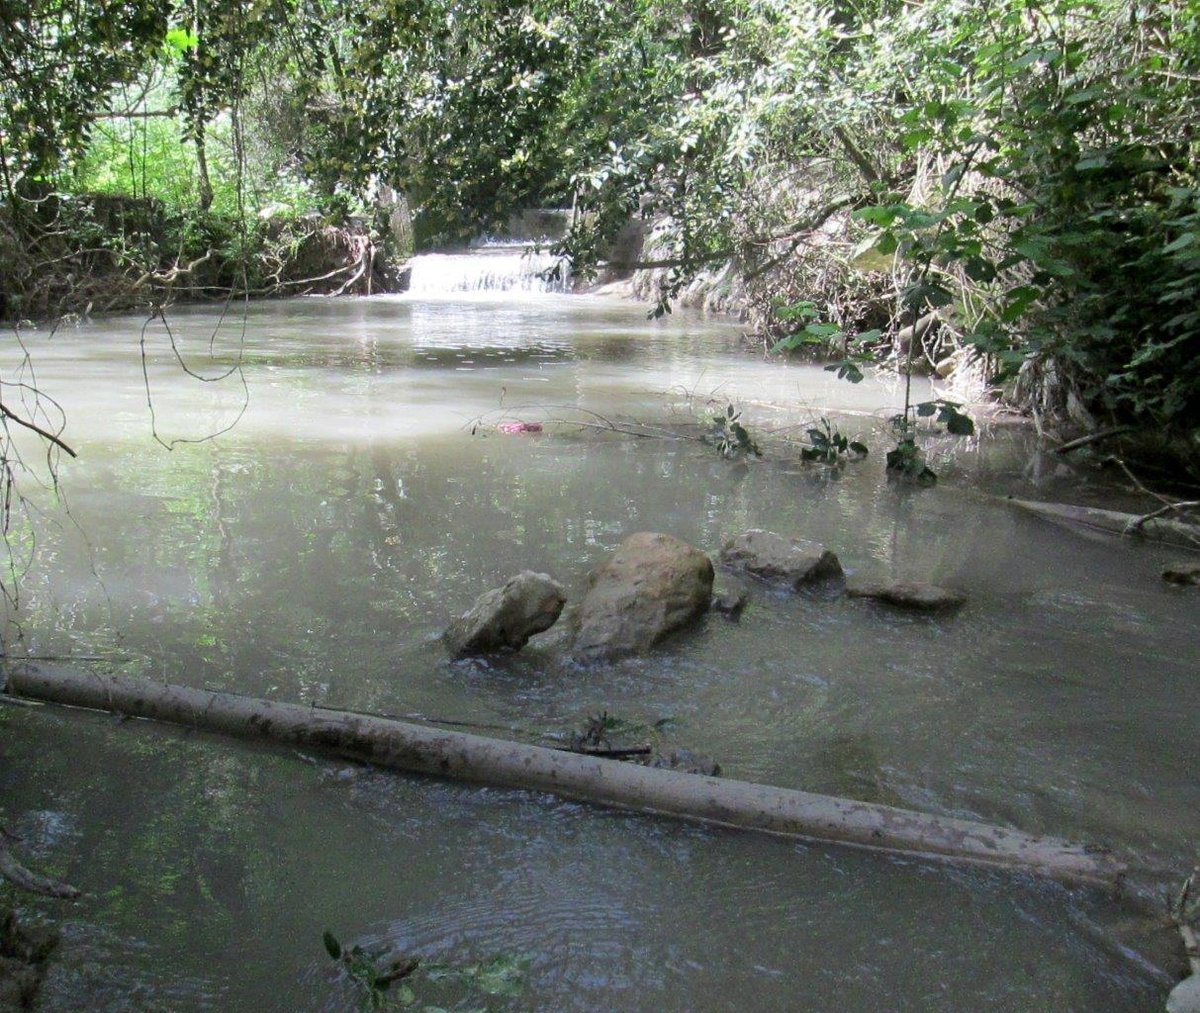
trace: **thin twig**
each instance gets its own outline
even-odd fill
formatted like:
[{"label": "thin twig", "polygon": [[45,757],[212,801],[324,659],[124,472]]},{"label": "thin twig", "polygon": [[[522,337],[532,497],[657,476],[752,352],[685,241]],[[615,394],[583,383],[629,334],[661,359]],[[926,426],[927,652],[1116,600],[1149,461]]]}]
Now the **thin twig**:
[{"label": "thin twig", "polygon": [[1134,486],[1135,490],[1156,500],[1161,504],[1159,508],[1131,520],[1126,527],[1126,533],[1133,534],[1141,531],[1148,522],[1168,514],[1200,507],[1200,500],[1174,501],[1147,488],[1133,473],[1121,458],[1110,455],[1103,463],[1116,465],[1125,475]]},{"label": "thin twig", "polygon": [[1069,441],[1054,449],[1055,454],[1064,454],[1113,436],[1132,431],[1132,426],[1122,425],[1099,430]]}]

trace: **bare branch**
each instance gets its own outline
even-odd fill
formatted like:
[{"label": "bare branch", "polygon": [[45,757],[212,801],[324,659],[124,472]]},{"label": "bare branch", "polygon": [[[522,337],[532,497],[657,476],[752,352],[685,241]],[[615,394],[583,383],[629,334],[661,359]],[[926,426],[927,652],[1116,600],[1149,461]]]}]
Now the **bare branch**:
[{"label": "bare branch", "polygon": [[7,406],[0,404],[0,413],[4,418],[12,421],[21,426],[34,432],[47,441],[65,452],[72,458],[76,458],[77,454],[73,449],[56,435],[44,429],[33,422],[23,418],[11,411]]}]

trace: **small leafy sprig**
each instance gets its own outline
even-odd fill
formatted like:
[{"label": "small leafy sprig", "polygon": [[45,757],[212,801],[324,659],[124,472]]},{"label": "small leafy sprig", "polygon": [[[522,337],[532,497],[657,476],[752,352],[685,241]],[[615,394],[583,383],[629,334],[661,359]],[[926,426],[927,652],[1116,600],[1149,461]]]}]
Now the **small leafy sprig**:
[{"label": "small leafy sprig", "polygon": [[761,450],[740,421],[740,415],[731,404],[727,408],[725,413],[710,416],[712,426],[707,438],[716,445],[721,456],[730,459],[745,456],[761,457]]},{"label": "small leafy sprig", "polygon": [[363,1009],[384,1009],[392,995],[401,1005],[410,1005],[417,999],[410,985],[403,985],[391,994],[391,986],[413,974],[419,965],[419,958],[399,959],[393,960],[382,966],[380,962],[386,950],[365,950],[360,944],[345,949],[331,931],[326,930],[323,935],[324,946],[331,959],[340,963],[348,975],[361,989]]},{"label": "small leafy sprig", "polygon": [[829,422],[828,418],[822,417],[815,426],[806,430],[810,445],[801,451],[802,460],[826,465],[837,468],[842,466],[849,460],[859,460],[868,454],[868,446],[858,441],[850,440]]}]

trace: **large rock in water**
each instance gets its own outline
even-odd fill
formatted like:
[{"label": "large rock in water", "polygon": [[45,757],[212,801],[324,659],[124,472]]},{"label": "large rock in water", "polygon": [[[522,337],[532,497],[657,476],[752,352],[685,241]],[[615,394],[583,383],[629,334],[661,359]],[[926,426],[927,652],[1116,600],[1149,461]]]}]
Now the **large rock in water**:
[{"label": "large rock in water", "polygon": [[517,650],[524,646],[530,637],[551,627],[558,618],[565,603],[565,594],[561,585],[545,574],[523,571],[512,578],[504,585],[483,594],[469,611],[450,625],[443,635],[447,648],[455,657]]},{"label": "large rock in water", "polygon": [[843,571],[837,556],[820,544],[805,540],[787,538],[776,533],[759,529],[751,529],[728,542],[722,550],[720,558],[724,565],[745,571],[759,578],[775,583],[782,583],[796,589],[806,584],[822,580],[842,578]]},{"label": "large rock in water", "polygon": [[622,542],[611,559],[591,574],[590,586],[577,612],[574,648],[576,655],[585,659],[607,659],[646,651],[673,631],[689,623],[708,609],[714,576],[713,564],[703,552],[670,535],[644,532],[631,535]]}]

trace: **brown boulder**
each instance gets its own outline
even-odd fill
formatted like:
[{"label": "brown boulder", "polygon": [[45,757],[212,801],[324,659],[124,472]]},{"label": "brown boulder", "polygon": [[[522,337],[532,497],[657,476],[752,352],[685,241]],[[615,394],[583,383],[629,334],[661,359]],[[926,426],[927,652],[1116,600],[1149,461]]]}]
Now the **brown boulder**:
[{"label": "brown boulder", "polygon": [[729,541],[722,550],[720,560],[725,566],[742,570],[766,581],[785,584],[794,589],[821,580],[842,578],[843,571],[836,554],[815,542],[785,537],[776,533],[759,529],[751,529]]},{"label": "brown boulder", "polygon": [[548,629],[558,618],[565,603],[563,587],[545,574],[523,571],[498,588],[489,591],[482,595],[468,612],[450,624],[443,637],[449,651],[455,657],[518,650],[535,634]]},{"label": "brown boulder", "polygon": [[575,655],[585,659],[607,659],[647,651],[669,634],[706,612],[711,598],[714,573],[711,561],[703,552],[670,535],[644,532],[627,537],[610,560],[591,574],[590,585],[576,615]]}]

